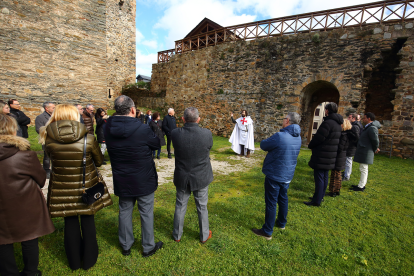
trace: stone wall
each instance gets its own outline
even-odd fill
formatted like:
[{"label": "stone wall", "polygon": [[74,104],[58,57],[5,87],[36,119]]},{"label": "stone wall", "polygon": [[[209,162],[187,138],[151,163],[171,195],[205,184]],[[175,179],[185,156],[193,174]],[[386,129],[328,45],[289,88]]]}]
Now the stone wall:
[{"label": "stone wall", "polygon": [[163,109],[165,106],[165,92],[161,92],[157,94],[143,88],[131,87],[131,88],[123,90],[122,94],[130,97],[134,102],[136,107],[149,107],[152,109]]},{"label": "stone wall", "polygon": [[374,111],[383,125],[382,132],[393,136],[395,144],[393,155],[414,158],[414,154],[410,146],[399,142],[404,138],[414,140],[413,119],[414,112],[412,94],[414,80],[413,69],[414,42],[413,23],[408,22],[402,25],[390,24],[343,29],[326,32],[301,34],[248,41],[233,42],[173,56],[168,64],[153,64],[152,81],[152,89],[154,93],[166,91],[166,107],[175,107],[178,116],[182,116],[183,110],[189,106],[196,106],[200,110],[202,118],[201,124],[210,129],[216,134],[226,136],[231,134],[233,127],[229,117],[230,112],[238,113],[242,109],[247,109],[255,123],[255,141],[267,138],[280,129],[285,114],[290,111],[298,112],[302,117],[301,125],[303,142],[307,143],[311,136],[311,128],[313,113],[317,105],[326,101],[333,101],[339,104],[339,113],[345,116],[349,112],[361,113]]},{"label": "stone wall", "polygon": [[127,83],[134,82],[135,76],[135,1],[124,1],[123,7],[118,6],[119,1],[111,0],[90,0],[86,1],[44,0],[23,1],[4,0],[0,2],[0,99],[5,100],[16,98],[22,105],[23,109],[33,120],[41,111],[41,104],[45,101],[53,101],[59,103],[91,103],[99,107],[109,107],[112,99],[108,98],[110,88],[112,95],[119,94],[122,86]]}]

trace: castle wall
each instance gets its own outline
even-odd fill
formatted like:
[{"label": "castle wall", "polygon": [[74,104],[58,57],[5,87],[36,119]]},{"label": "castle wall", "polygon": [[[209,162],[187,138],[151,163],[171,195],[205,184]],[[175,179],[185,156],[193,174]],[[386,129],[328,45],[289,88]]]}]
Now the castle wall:
[{"label": "castle wall", "polygon": [[[60,0],[48,1],[44,0],[22,1],[3,0],[0,4],[0,99],[6,100],[14,98],[18,99],[22,106],[24,112],[31,117],[33,122],[35,117],[42,112],[41,105],[44,101],[53,101],[57,103],[80,103],[84,105],[88,103],[94,104],[98,107],[108,107],[111,101],[108,97],[110,87],[115,93],[119,93],[121,86],[134,80],[135,74],[135,1],[126,1],[121,11],[117,1],[90,0],[86,1],[76,0],[70,1]],[[119,62],[114,61],[115,55]]]},{"label": "castle wall", "polygon": [[[375,106],[376,114],[384,126],[380,132],[394,136],[394,154],[403,157],[414,157],[414,153],[408,144],[401,143],[403,137],[414,142],[413,123],[414,110],[412,97],[414,64],[413,22],[401,25],[389,24],[344,29],[318,33],[308,33],[248,41],[233,42],[173,56],[168,63],[153,65],[152,80],[152,89],[153,93],[166,92],[165,100],[167,107],[175,107],[178,116],[182,116],[184,109],[189,106],[195,106],[200,110],[202,119],[201,124],[219,135],[229,136],[234,127],[230,120],[230,112],[237,114],[242,108],[248,110],[255,123],[255,137],[256,141],[269,137],[281,128],[282,120],[288,111],[295,111],[302,115],[301,129],[304,143],[308,142],[313,114],[316,105],[325,101],[336,101],[339,105],[339,113],[343,115],[352,112],[365,113],[365,106]],[[381,101],[373,101],[377,92],[381,94]],[[380,87],[387,87],[380,91],[373,86],[373,82]]]}]

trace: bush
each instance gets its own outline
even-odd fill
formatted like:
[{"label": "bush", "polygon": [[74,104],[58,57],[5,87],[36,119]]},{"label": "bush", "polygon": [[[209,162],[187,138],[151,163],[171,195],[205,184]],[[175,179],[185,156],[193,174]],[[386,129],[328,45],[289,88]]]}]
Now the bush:
[{"label": "bush", "polygon": [[149,90],[150,90],[150,86],[152,84],[149,82],[140,81],[136,83],[137,87],[140,88],[145,88]]}]

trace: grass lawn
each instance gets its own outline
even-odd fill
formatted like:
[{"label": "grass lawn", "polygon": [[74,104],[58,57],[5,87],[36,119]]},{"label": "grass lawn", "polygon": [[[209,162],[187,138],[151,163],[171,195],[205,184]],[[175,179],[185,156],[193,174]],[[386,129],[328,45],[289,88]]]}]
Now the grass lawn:
[{"label": "grass lawn", "polygon": [[[264,221],[264,176],[261,171],[261,164],[250,167],[243,162],[228,158],[234,155],[226,138],[214,137],[214,145],[211,154],[216,160],[225,160],[245,167],[245,171],[216,176],[209,189],[209,207],[210,228],[213,233],[213,238],[203,245],[199,241],[198,218],[192,197],[189,202],[185,223],[184,234],[180,243],[174,242],[171,236],[175,201],[175,186],[171,183],[160,185],[155,195],[155,240],[164,242],[164,248],[148,259],[142,257],[139,211],[135,209],[133,214],[134,232],[136,239],[131,256],[122,256],[118,242],[118,198],[113,196],[114,205],[97,213],[95,218],[100,252],[97,264],[88,271],[79,270],[72,272],[68,266],[64,250],[63,237],[64,222],[62,218],[53,219],[56,229],[54,233],[39,239],[40,251],[40,269],[46,275],[272,275],[414,275],[414,208],[413,177],[414,160],[405,160],[376,155],[374,165],[370,166],[367,187],[364,192],[349,191],[350,186],[359,180],[358,162],[354,164],[351,180],[342,184],[341,196],[334,198],[326,197],[321,207],[310,207],[303,204],[314,191],[313,172],[307,164],[312,152],[304,148],[300,153],[294,178],[289,187],[289,212],[286,230],[275,229],[272,240],[268,241],[253,234],[250,228],[260,228]],[[15,250],[19,266],[23,267],[20,250]],[[266,153],[258,151],[253,154],[263,160]],[[33,150],[39,150],[39,146],[33,145]]]}]

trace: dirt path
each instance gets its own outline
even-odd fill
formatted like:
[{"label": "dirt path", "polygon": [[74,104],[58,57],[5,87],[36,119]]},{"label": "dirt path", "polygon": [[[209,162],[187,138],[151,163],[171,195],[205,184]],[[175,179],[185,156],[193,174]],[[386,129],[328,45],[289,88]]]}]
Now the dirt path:
[{"label": "dirt path", "polygon": [[[221,161],[215,160],[213,154],[211,157],[211,162],[213,170],[214,175],[225,175],[229,174],[233,172],[242,171],[246,165],[251,166],[261,162],[263,157],[259,154],[260,148],[256,148],[254,154],[252,154],[250,158],[240,157],[236,155],[229,156],[229,159],[240,161],[240,163],[233,165],[225,161]],[[164,157],[159,160],[155,159],[156,166],[158,175],[158,181],[159,185],[161,185],[173,181],[173,177],[175,165],[175,160]],[[102,165],[99,169],[104,179],[110,193],[113,194],[113,182],[111,166],[110,164],[106,165]],[[42,190],[46,198],[49,180],[47,180],[45,185]],[[225,150],[228,148],[224,148],[221,150]]]}]

